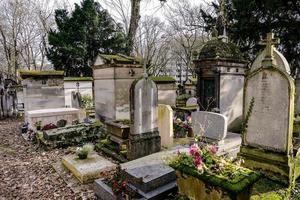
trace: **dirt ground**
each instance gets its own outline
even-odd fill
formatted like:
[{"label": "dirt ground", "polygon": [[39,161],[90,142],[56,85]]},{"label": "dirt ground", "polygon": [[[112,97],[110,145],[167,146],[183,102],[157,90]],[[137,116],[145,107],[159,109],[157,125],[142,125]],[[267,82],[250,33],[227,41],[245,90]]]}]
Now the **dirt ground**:
[{"label": "dirt ground", "polygon": [[71,152],[67,150],[61,150],[45,151],[37,150],[36,146],[24,140],[20,132],[19,126],[22,122],[15,119],[0,120],[0,200],[13,199],[89,199],[93,199],[94,197],[92,190],[85,191],[75,194],[71,189],[55,171],[51,165],[59,160],[64,155]]}]

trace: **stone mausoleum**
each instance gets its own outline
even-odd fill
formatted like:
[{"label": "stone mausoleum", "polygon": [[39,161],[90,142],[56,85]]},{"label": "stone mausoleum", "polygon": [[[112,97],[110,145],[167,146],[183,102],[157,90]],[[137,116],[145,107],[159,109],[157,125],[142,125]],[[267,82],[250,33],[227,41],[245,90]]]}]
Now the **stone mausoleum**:
[{"label": "stone mausoleum", "polygon": [[55,108],[61,108],[65,107],[64,83],[64,71],[57,71],[53,70],[47,71],[19,70],[19,74],[22,79],[23,93],[24,108],[25,114],[26,119],[27,111],[31,111],[35,110]]},{"label": "stone mausoleum", "polygon": [[243,94],[244,76],[247,62],[243,58],[243,56],[238,47],[234,44],[228,41],[227,36],[219,36],[218,38],[214,38],[205,44],[200,51],[196,60],[194,60],[195,66],[195,70],[197,74],[197,96],[199,99],[199,104],[200,110],[213,110],[211,109],[219,110],[221,114],[225,115],[228,119],[229,130],[235,131],[236,127],[240,124],[242,115],[243,105]]},{"label": "stone mausoleum", "polygon": [[139,59],[122,55],[120,54],[115,55],[111,55],[99,54],[96,59],[92,67],[93,67],[94,88],[95,106],[96,117],[102,120],[109,120],[130,119],[130,104],[129,95],[130,87],[133,81],[141,77],[144,70]]}]

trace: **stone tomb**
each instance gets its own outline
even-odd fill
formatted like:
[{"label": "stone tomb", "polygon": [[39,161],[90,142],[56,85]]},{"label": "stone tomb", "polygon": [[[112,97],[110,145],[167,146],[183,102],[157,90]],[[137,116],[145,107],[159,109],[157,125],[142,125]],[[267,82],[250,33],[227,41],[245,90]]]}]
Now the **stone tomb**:
[{"label": "stone tomb", "polygon": [[201,111],[197,111],[192,113],[192,118],[193,130],[195,135],[200,135],[204,137],[206,142],[212,143],[217,145],[218,149],[217,155],[225,155],[229,157],[235,157],[239,151],[241,144],[241,136],[235,133],[227,132],[227,118],[223,115],[217,113]]},{"label": "stone tomb", "polygon": [[72,121],[77,120],[79,120],[80,116],[80,110],[75,108],[53,108],[49,109],[43,109],[39,110],[27,111],[26,117],[27,115],[27,121],[29,124],[30,128],[33,128],[34,130],[34,124],[37,122],[41,121],[41,123],[42,127],[47,124],[51,123],[56,124],[59,120],[63,119],[67,120],[67,124],[72,124]]},{"label": "stone tomb", "polygon": [[116,168],[116,164],[115,164],[104,158],[100,156],[95,153],[91,153],[88,157],[87,159],[83,159],[83,160],[79,159],[78,156],[74,155],[69,155],[62,158],[62,162],[65,167],[82,183],[86,183],[91,182],[96,179],[102,177],[108,172],[112,171]]},{"label": "stone tomb", "polygon": [[130,108],[131,112],[131,122],[133,122],[130,132],[129,138],[128,153],[128,159],[132,160],[141,157],[160,151],[161,147],[161,139],[159,135],[158,127],[157,122],[157,109],[158,103],[157,89],[156,85],[152,80],[148,79],[145,74],[145,77],[137,82],[132,84],[131,91],[131,100],[130,98],[131,106]]},{"label": "stone tomb", "polygon": [[99,54],[96,59],[95,63],[93,65],[94,91],[95,107],[96,117],[104,121],[107,120],[111,120],[130,119],[130,104],[129,100],[130,88],[131,85],[134,80],[141,77],[143,72],[142,66],[140,62],[137,58],[130,57],[119,54],[115,55],[111,55]]},{"label": "stone tomb", "polygon": [[[273,173],[272,178],[278,177],[278,180],[293,184],[295,179],[299,176],[299,159],[295,154],[299,149],[293,149],[292,139],[293,133],[294,101],[295,88],[293,79],[289,74],[290,72],[289,65],[283,55],[273,47],[278,42],[273,37],[273,33],[268,33],[266,43],[266,48],[260,53],[251,66],[250,72],[246,78],[244,93],[244,118],[249,117],[247,128],[243,138],[243,146],[239,155],[245,159],[245,166],[256,169],[262,170],[267,174]],[[252,109],[249,116],[247,114],[253,100]]]}]

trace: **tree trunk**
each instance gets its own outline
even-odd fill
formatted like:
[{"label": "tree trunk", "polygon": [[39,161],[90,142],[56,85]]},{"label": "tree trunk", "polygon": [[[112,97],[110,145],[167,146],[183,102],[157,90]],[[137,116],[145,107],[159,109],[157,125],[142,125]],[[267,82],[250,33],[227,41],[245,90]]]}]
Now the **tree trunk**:
[{"label": "tree trunk", "polygon": [[140,6],[141,0],[131,0],[131,14],[129,30],[127,37],[127,54],[130,55],[132,54],[133,50],[134,41],[137,30],[140,17]]}]

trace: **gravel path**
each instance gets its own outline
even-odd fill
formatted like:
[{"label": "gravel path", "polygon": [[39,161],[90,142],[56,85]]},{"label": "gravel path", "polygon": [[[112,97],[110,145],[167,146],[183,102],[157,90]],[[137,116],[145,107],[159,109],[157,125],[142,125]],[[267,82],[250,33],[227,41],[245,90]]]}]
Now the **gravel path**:
[{"label": "gravel path", "polygon": [[35,146],[26,142],[21,135],[19,129],[20,121],[14,120],[5,120],[0,122],[0,200],[13,199],[82,199],[82,194],[74,194],[73,192],[53,169],[51,164],[59,160],[65,154],[70,153],[66,150],[56,150],[45,152],[41,152],[37,151]]}]

